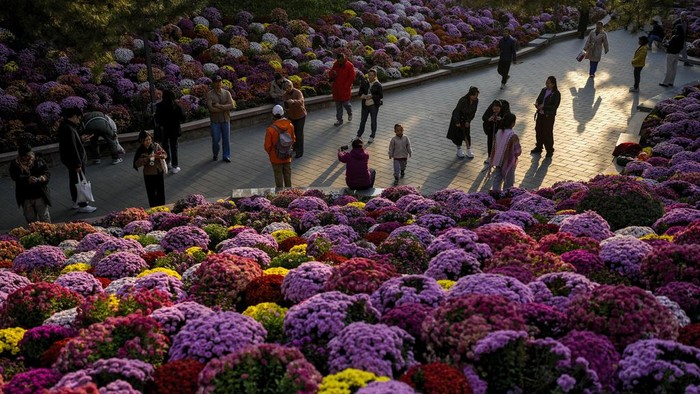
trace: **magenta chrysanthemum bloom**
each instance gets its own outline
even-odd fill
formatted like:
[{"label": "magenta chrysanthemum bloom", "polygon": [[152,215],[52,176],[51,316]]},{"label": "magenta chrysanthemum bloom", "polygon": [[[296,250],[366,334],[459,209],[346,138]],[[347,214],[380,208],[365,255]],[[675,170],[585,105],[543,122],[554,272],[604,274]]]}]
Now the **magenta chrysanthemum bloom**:
[{"label": "magenta chrysanthemum bloom", "polygon": [[612,343],[607,337],[588,331],[580,331],[572,330],[559,341],[570,349],[572,360],[581,357],[588,361],[590,368],[596,372],[601,383],[605,387],[610,388],[614,381],[616,370],[620,356]]},{"label": "magenta chrysanthemum bloom", "polygon": [[441,304],[445,297],[444,292],[435,279],[421,275],[408,275],[390,279],[385,282],[371,295],[372,305],[379,310],[382,314],[387,311],[403,304],[424,304],[431,307],[435,307]]},{"label": "magenta chrysanthemum bloom", "polygon": [[248,345],[263,343],[268,333],[263,326],[250,317],[234,312],[215,312],[188,321],[185,325],[174,337],[169,354],[169,361],[179,360],[189,358],[203,363],[236,351]]},{"label": "magenta chrysanthemum bloom", "polygon": [[262,275],[262,270],[256,262],[250,259],[230,254],[214,254],[208,256],[195,270],[190,282],[189,294],[198,302],[210,307],[218,306],[224,309],[233,309],[240,300],[242,293],[252,280]]},{"label": "magenta chrysanthemum bloom", "polygon": [[660,296],[665,296],[679,305],[693,322],[700,320],[700,286],[687,282],[671,282],[655,290],[655,295]]},{"label": "magenta chrysanthemum bloom", "polygon": [[101,259],[94,265],[95,275],[112,279],[134,276],[140,272],[148,268],[148,264],[138,255],[128,252],[115,252]]},{"label": "magenta chrysanthemum bloom", "polygon": [[19,373],[13,376],[11,380],[4,384],[2,388],[4,394],[28,394],[39,393],[49,389],[61,379],[61,373],[54,369],[44,368],[36,368],[28,371]]},{"label": "magenta chrysanthemum bloom", "polygon": [[61,267],[66,259],[66,257],[60,247],[45,245],[40,245],[32,248],[19,254],[13,261],[12,270],[19,272],[30,272],[39,269],[56,269]]},{"label": "magenta chrysanthemum bloom", "polygon": [[521,244],[531,247],[535,247],[538,243],[521,228],[513,224],[507,223],[490,223],[479,227],[473,231],[477,234],[479,242],[483,242],[489,246],[491,251],[495,253],[502,250],[506,247]]},{"label": "magenta chrysanthemum bloom", "polygon": [[480,273],[467,276],[460,278],[457,282],[449,291],[447,295],[449,299],[459,298],[470,294],[493,295],[500,295],[508,298],[515,302],[522,303],[526,303],[533,302],[534,298],[530,289],[525,285],[513,277],[493,274]]},{"label": "magenta chrysanthemum bloom", "polygon": [[354,294],[363,293],[370,294],[378,288],[387,280],[398,275],[394,267],[389,264],[364,258],[352,258],[334,267],[333,273],[330,278],[326,281],[325,288],[326,291],[332,291],[336,290],[348,294]]},{"label": "magenta chrysanthemum bloom", "polygon": [[337,336],[328,343],[329,353],[329,368],[331,373],[336,373],[349,368],[353,368],[371,372],[381,376],[397,377],[416,363],[413,354],[413,348],[414,338],[398,327],[391,327],[381,324],[370,324],[358,322],[349,325],[339,332]]},{"label": "magenta chrysanthemum bloom", "polygon": [[294,269],[290,270],[284,278],[281,289],[282,293],[286,299],[295,304],[322,292],[328,280],[333,275],[333,268],[326,264],[315,261],[303,263]]},{"label": "magenta chrysanthemum bloom", "polygon": [[560,256],[562,261],[575,267],[577,272],[583,275],[588,275],[589,273],[605,269],[604,265],[598,254],[585,250],[572,250],[574,251],[565,252]]},{"label": "magenta chrysanthemum bloom", "polygon": [[700,286],[700,275],[697,274],[700,269],[700,245],[695,244],[691,245],[680,245],[668,243],[656,247],[644,257],[640,268],[641,276],[641,281],[648,289],[652,290],[665,285],[671,282],[679,281],[683,281],[695,284]]}]

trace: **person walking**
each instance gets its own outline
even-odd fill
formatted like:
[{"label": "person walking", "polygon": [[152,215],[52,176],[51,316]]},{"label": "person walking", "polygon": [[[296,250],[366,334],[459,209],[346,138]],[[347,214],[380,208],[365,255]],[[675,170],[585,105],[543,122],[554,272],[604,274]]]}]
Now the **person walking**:
[{"label": "person walking", "polygon": [[343,107],[347,111],[348,121],[352,121],[352,106],[350,102],[352,88],[355,78],[355,70],[353,64],[346,59],[344,54],[340,53],[336,55],[336,60],[329,73],[329,79],[332,84],[332,96],[336,106],[336,122],[333,126],[339,126],[343,124]]},{"label": "person walking", "polygon": [[475,116],[478,105],[478,100],[479,92],[478,88],[471,86],[465,96],[461,97],[452,113],[448,130],[447,136],[457,147],[457,158],[465,158],[465,153],[462,149],[462,143],[466,141],[466,158],[474,158],[471,148],[470,123]]},{"label": "person walking", "polygon": [[492,191],[499,192],[503,189],[508,189],[513,187],[518,158],[522,152],[518,137],[513,130],[516,120],[516,116],[511,113],[503,115],[503,126],[497,132],[495,138],[495,144],[490,159],[490,168],[493,168],[492,185]]},{"label": "person walking", "polygon": [[9,171],[11,179],[16,183],[15,197],[18,206],[22,207],[24,216],[28,224],[38,221],[49,223],[51,222],[49,211],[49,206],[51,205],[48,184],[50,177],[50,173],[47,164],[33,152],[30,145],[21,145],[18,150],[18,155],[16,159],[10,163]]},{"label": "person walking", "polygon": [[640,82],[641,72],[646,63],[646,59],[648,50],[648,38],[645,36],[640,36],[638,39],[639,46],[636,50],[631,63],[634,69],[634,85],[628,90],[631,92],[639,92],[639,86]]},{"label": "person walking", "polygon": [[150,207],[153,207],[165,205],[164,175],[167,171],[167,165],[165,161],[167,154],[159,144],[154,141],[152,134],[146,131],[141,131],[138,136],[138,140],[140,144],[135,153],[133,164],[134,169],[138,171],[138,167],[143,167],[143,171],[144,181]]},{"label": "person walking", "polygon": [[693,65],[688,62],[687,53],[687,46],[685,41],[687,40],[689,30],[688,27],[688,11],[684,11],[680,13],[680,17],[673,22],[673,28],[680,27],[682,32],[683,44],[680,53],[680,59],[684,62],[684,66],[690,67]]},{"label": "person walking", "polygon": [[674,86],[675,79],[679,57],[683,47],[685,44],[681,26],[674,27],[672,35],[666,47],[666,68],[664,80],[658,85],[665,87],[670,87]]},{"label": "person walking", "polygon": [[269,92],[270,97],[273,99],[275,105],[280,105],[284,102],[282,97],[285,93],[284,86],[286,82],[292,82],[283,76],[279,73],[275,73],[274,78],[270,85]]},{"label": "person walking", "polygon": [[368,116],[371,117],[371,134],[368,143],[372,143],[376,135],[377,125],[377,117],[379,108],[383,103],[383,89],[381,84],[377,79],[377,73],[375,69],[370,69],[367,74],[367,78],[362,79],[359,92],[361,100],[361,119],[357,134],[357,138],[361,138],[364,132]]},{"label": "person walking", "polygon": [[84,174],[87,157],[83,142],[91,139],[92,135],[83,135],[81,138],[80,131],[82,112],[79,108],[66,108],[62,110],[62,121],[57,130],[59,143],[59,153],[62,164],[68,169],[69,179],[69,188],[73,204],[73,209],[77,209],[79,213],[90,213],[95,211],[96,207],[88,205],[88,202],[77,202],[77,184],[79,180],[79,174]]},{"label": "person walking", "polygon": [[118,142],[117,127],[114,121],[107,115],[100,111],[91,111],[86,113],[82,116],[83,128],[83,132],[92,136],[90,140],[91,153],[93,157],[93,164],[101,164],[101,157],[99,143],[100,137],[106,141],[109,148],[112,160],[112,165],[116,165],[124,161],[119,155],[124,153],[124,150]]},{"label": "person walking", "polygon": [[292,147],[295,141],[295,130],[292,122],[288,119],[284,117],[285,112],[281,105],[275,105],[272,110],[273,120],[272,124],[267,127],[264,144],[264,149],[268,154],[274,175],[276,188],[288,187],[292,187],[291,178]]},{"label": "person walking", "polygon": [[347,146],[340,147],[337,154],[339,161],[346,164],[346,185],[353,190],[366,190],[374,187],[376,171],[369,167],[369,154],[365,151],[362,139],[355,139],[352,143],[352,150],[346,152]]},{"label": "person walking", "polygon": [[291,121],[294,128],[295,140],[293,148],[295,153],[295,158],[302,158],[304,151],[304,128],[307,112],[305,105],[303,93],[298,89],[294,88],[293,84],[289,79],[284,82],[284,93],[281,97],[286,112],[287,118]]},{"label": "person walking", "polygon": [[222,78],[218,75],[213,77],[213,83],[212,88],[207,94],[207,104],[210,114],[212,143],[213,161],[217,161],[220,147],[220,142],[223,146],[223,162],[231,163],[230,156],[230,113],[235,107],[232,97],[229,91],[222,88]]},{"label": "person walking", "polygon": [[390,159],[393,159],[394,181],[394,186],[398,185],[399,178],[404,178],[408,158],[411,157],[412,153],[411,145],[408,136],[404,135],[404,127],[400,124],[395,124],[394,127],[395,136],[390,141],[388,153]]},{"label": "person walking", "polygon": [[500,55],[497,69],[498,74],[501,75],[501,90],[505,88],[507,82],[510,77],[509,72],[511,65],[516,63],[517,45],[517,41],[510,35],[510,29],[506,28],[503,31],[503,37],[499,40],[498,47]]},{"label": "person walking", "polygon": [[655,20],[651,21],[652,28],[647,37],[648,41],[648,49],[651,50],[654,42],[657,42],[657,48],[661,47],[665,34],[663,27]]},{"label": "person walking", "polygon": [[545,85],[538,96],[534,105],[536,109],[535,117],[536,121],[536,147],[530,151],[531,154],[541,154],[543,145],[547,152],[545,157],[552,157],[554,152],[553,144],[554,146],[553,128],[556,116],[556,113],[561,101],[561,95],[558,90],[556,78],[550,75],[546,80]]},{"label": "person walking", "polygon": [[181,123],[185,121],[185,115],[183,109],[175,100],[175,94],[169,90],[163,91],[163,100],[156,105],[155,116],[156,120],[162,131],[162,147],[165,152],[167,157],[166,162],[170,167],[171,173],[176,174],[182,170],[179,166],[178,147],[178,139],[182,134]]},{"label": "person walking", "polygon": [[482,116],[483,126],[483,130],[487,137],[487,157],[483,164],[489,163],[489,158],[490,158],[493,146],[494,137],[501,124],[502,119],[505,114],[510,112],[508,100],[494,100]]},{"label": "person walking", "polygon": [[589,73],[589,77],[594,78],[604,50],[606,55],[609,51],[609,46],[606,32],[603,29],[603,23],[599,21],[596,23],[596,27],[588,36],[584,49],[586,52],[586,57],[590,60]]}]

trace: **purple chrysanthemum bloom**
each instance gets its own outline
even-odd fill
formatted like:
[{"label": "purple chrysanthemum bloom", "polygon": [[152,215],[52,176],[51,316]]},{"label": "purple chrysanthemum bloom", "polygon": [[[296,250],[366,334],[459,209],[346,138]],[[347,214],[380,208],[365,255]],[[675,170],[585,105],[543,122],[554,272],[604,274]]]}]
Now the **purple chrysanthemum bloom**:
[{"label": "purple chrysanthemum bloom", "polygon": [[372,305],[382,313],[394,308],[403,304],[424,304],[431,307],[435,307],[441,304],[445,297],[445,293],[435,279],[421,275],[408,275],[400,277],[392,278],[382,284],[371,296]]},{"label": "purple chrysanthemum bloom", "polygon": [[416,219],[415,224],[428,229],[432,235],[436,235],[440,232],[447,229],[455,227],[457,225],[455,221],[451,218],[447,216],[438,214],[425,214],[420,216]]},{"label": "purple chrysanthemum bloom", "polygon": [[289,204],[288,210],[301,209],[299,210],[309,211],[320,210],[324,211],[328,209],[328,206],[325,201],[317,197],[307,196],[303,196],[296,199]]},{"label": "purple chrysanthemum bloom", "polygon": [[423,227],[418,225],[413,224],[411,225],[401,226],[390,233],[388,239],[399,237],[407,234],[415,237],[425,247],[429,246],[435,238],[429,231],[429,230]]},{"label": "purple chrysanthemum bloom", "polygon": [[652,247],[646,243],[632,236],[617,236],[601,241],[601,249],[599,255],[603,262],[612,270],[634,281],[639,280],[641,262],[645,255],[651,251]]},{"label": "purple chrysanthemum bloom", "polygon": [[163,239],[161,240],[160,245],[168,252],[173,251],[182,252],[191,247],[199,247],[205,250],[207,250],[210,239],[207,233],[201,228],[193,226],[179,226],[169,230]]},{"label": "purple chrysanthemum bloom", "polygon": [[[8,295],[16,290],[25,286],[31,284],[31,281],[25,277],[14,273],[8,270],[0,270],[0,300],[4,302]],[[1,306],[2,302],[0,302]]]},{"label": "purple chrysanthemum bloom", "polygon": [[674,302],[678,303],[692,321],[697,322],[700,318],[700,286],[687,282],[671,282],[655,290],[655,294],[658,296],[665,296]]},{"label": "purple chrysanthemum bloom", "polygon": [[238,350],[247,345],[263,343],[268,333],[261,324],[249,317],[235,312],[215,312],[196,318],[190,319],[174,337],[169,353],[169,361],[173,361],[187,358],[194,359],[205,364],[210,360]]},{"label": "purple chrysanthemum bloom", "polygon": [[227,249],[239,247],[250,247],[254,248],[258,245],[263,245],[271,248],[277,251],[278,245],[274,238],[268,234],[259,234],[252,230],[248,230],[238,234],[234,237],[223,241],[216,246],[217,249],[220,253]]},{"label": "purple chrysanthemum bloom", "polygon": [[543,338],[548,337],[557,338],[567,331],[567,319],[565,314],[554,307],[534,302],[521,305],[520,311],[525,320],[529,328],[528,331],[537,338]]},{"label": "purple chrysanthemum bloom", "polygon": [[322,292],[327,281],[333,275],[333,268],[326,264],[315,261],[303,263],[296,268],[289,271],[283,281],[281,291],[285,298],[295,304],[302,302],[304,300]]},{"label": "purple chrysanthemum bloom", "polygon": [[30,272],[37,269],[54,269],[62,267],[66,257],[60,247],[45,245],[40,245],[32,248],[21,253],[13,260],[12,269],[18,272]]},{"label": "purple chrysanthemum bloom", "polygon": [[497,213],[491,220],[492,223],[497,223],[502,222],[514,224],[524,229],[539,222],[528,212],[515,210],[508,210],[510,211],[501,212]]},{"label": "purple chrysanthemum bloom", "polygon": [[367,202],[364,208],[367,212],[371,212],[379,210],[384,208],[396,206],[394,202],[386,198],[378,197],[374,197]]},{"label": "purple chrysanthemum bloom", "polygon": [[611,388],[614,383],[614,379],[616,370],[620,356],[612,343],[607,337],[588,331],[581,331],[573,330],[559,340],[561,343],[570,349],[572,359],[584,358],[588,363],[591,369],[596,372],[601,383],[605,387]]},{"label": "purple chrysanthemum bloom", "polygon": [[428,269],[425,271],[425,275],[433,278],[437,280],[457,280],[462,277],[482,272],[480,268],[480,263],[478,259],[471,254],[461,249],[444,250],[431,259],[428,265]]},{"label": "purple chrysanthemum bloom", "polygon": [[166,334],[172,337],[179,332],[182,327],[190,320],[197,319],[208,315],[214,313],[212,309],[193,301],[187,301],[171,306],[160,308],[152,312],[150,316],[160,324]]},{"label": "purple chrysanthemum bloom", "polygon": [[598,286],[598,284],[579,274],[571,272],[556,272],[542,275],[535,281],[528,284],[534,295],[535,302],[541,303],[552,306],[564,312],[572,299],[578,296],[584,296]]},{"label": "purple chrysanthemum bloom", "polygon": [[232,248],[225,249],[220,252],[222,254],[233,254],[241,257],[245,257],[253,260],[257,262],[262,268],[266,268],[270,264],[271,260],[270,256],[262,250],[257,248],[249,247],[230,247]]},{"label": "purple chrysanthemum bloom", "polygon": [[129,235],[143,235],[153,230],[153,223],[148,220],[138,220],[128,223],[124,228],[124,234]]},{"label": "purple chrysanthemum bloom", "polygon": [[[424,197],[414,199],[403,208],[404,211],[411,214],[418,215],[424,214],[428,212],[433,208],[439,206],[439,203]],[[397,203],[397,207],[401,208],[400,200],[414,195],[408,195],[401,198]]]},{"label": "purple chrysanthemum bloom", "polygon": [[[407,212],[407,208],[415,202],[420,201],[426,200],[426,198],[419,194],[408,194],[399,198],[396,202],[396,207]],[[416,213],[415,211],[410,213]]]},{"label": "purple chrysanthemum bloom", "polygon": [[396,394],[414,394],[415,390],[407,384],[399,381],[392,380],[388,381],[375,381],[370,383],[356,391],[355,394],[389,394],[387,393]]},{"label": "purple chrysanthemum bloom", "polygon": [[554,207],[555,205],[554,201],[548,199],[532,193],[524,193],[512,199],[510,209],[518,211],[524,211],[529,213],[534,216],[535,215],[542,216],[548,218],[554,216],[555,212]]},{"label": "purple chrysanthemum bloom", "polygon": [[681,225],[687,225],[696,220],[700,220],[700,210],[688,208],[678,208],[676,209],[671,209],[655,222],[652,227],[660,234],[664,232],[671,227]]},{"label": "purple chrysanthemum bloom", "polygon": [[492,256],[491,249],[487,244],[481,243],[477,243],[478,235],[472,231],[460,227],[456,227],[446,231],[438,237],[436,237],[426,250],[430,256],[435,256],[442,251],[456,249],[462,249],[476,257],[481,263]]},{"label": "purple chrysanthemum bloom", "polygon": [[566,232],[578,237],[589,237],[601,241],[614,235],[611,231],[608,223],[600,215],[593,211],[587,211],[583,213],[569,216],[563,220],[560,226],[560,232]]},{"label": "purple chrysanthemum bloom", "polygon": [[159,290],[170,295],[171,299],[174,301],[180,301],[186,298],[187,296],[186,292],[182,289],[183,285],[181,280],[163,272],[155,272],[153,273],[139,278],[131,285],[127,286],[123,286],[117,291],[116,295],[122,297],[143,291]]},{"label": "purple chrysanthemum bloom", "polygon": [[580,250],[580,249],[563,253],[560,257],[563,262],[573,265],[578,273],[585,275],[589,274],[591,272],[597,271],[605,268],[604,264],[597,254],[587,250]]},{"label": "purple chrysanthemum bloom", "polygon": [[95,361],[92,365],[85,369],[86,373],[99,380],[109,377],[109,383],[121,380],[127,383],[135,389],[145,389],[146,385],[152,382],[155,369],[151,364],[137,359],[117,358],[109,358]]},{"label": "purple chrysanthemum bloom", "polygon": [[76,292],[85,297],[103,292],[102,284],[92,275],[86,272],[77,271],[64,274],[58,277],[54,282],[56,284]]},{"label": "purple chrysanthemum bloom", "polygon": [[331,373],[336,373],[349,368],[353,368],[371,372],[381,376],[387,376],[392,377],[400,375],[412,366],[416,364],[413,353],[414,338],[398,327],[391,327],[381,324],[370,324],[358,322],[349,325],[342,330],[328,343],[329,353],[329,368]]},{"label": "purple chrysanthemum bloom", "polygon": [[335,245],[332,246],[330,252],[349,258],[360,257],[365,258],[369,258],[376,254],[376,246],[370,242],[364,241],[359,241],[356,243],[347,243]]},{"label": "purple chrysanthemum bloom", "polygon": [[626,348],[619,362],[619,368],[618,377],[623,390],[631,392],[655,392],[660,390],[667,392],[684,392],[689,385],[696,384],[700,381],[700,371],[697,360],[700,360],[700,349],[669,340],[651,339],[644,339],[631,344]]},{"label": "purple chrysanthemum bloom", "polygon": [[494,274],[490,274],[480,273],[460,278],[454,286],[449,291],[447,297],[450,299],[456,299],[470,294],[491,295],[501,295],[521,304],[533,302],[534,298],[531,290],[525,285],[516,279],[512,277]]},{"label": "purple chrysanthemum bloom", "polygon": [[148,265],[145,260],[138,255],[128,252],[115,252],[99,260],[94,266],[94,275],[104,277],[111,279],[116,279],[133,276],[148,268]]},{"label": "purple chrysanthemum bloom", "polygon": [[112,237],[96,246],[95,254],[90,263],[94,266],[105,257],[116,252],[129,253],[139,256],[146,252],[144,249],[137,241],[130,239],[116,238]]},{"label": "purple chrysanthemum bloom", "polygon": [[92,251],[96,250],[98,246],[105,242],[109,240],[113,240],[115,238],[107,233],[101,232],[97,232],[88,234],[81,240],[76,248],[76,252],[85,252]]}]

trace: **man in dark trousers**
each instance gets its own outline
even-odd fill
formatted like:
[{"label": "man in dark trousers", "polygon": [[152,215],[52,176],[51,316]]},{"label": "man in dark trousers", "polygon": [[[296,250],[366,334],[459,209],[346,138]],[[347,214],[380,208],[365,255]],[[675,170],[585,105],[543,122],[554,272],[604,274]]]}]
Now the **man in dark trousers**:
[{"label": "man in dark trousers", "polygon": [[506,27],[503,32],[503,36],[500,40],[498,44],[500,55],[497,70],[498,74],[502,76],[500,89],[504,89],[509,77],[509,71],[512,63],[516,63],[517,42],[510,34],[510,30]]},{"label": "man in dark trousers", "polygon": [[[59,149],[61,162],[67,167],[69,176],[69,186],[74,209],[78,209],[78,212],[85,213],[95,212],[96,208],[87,204],[87,202],[77,202],[77,190],[78,176],[79,172],[85,172],[85,165],[87,161],[87,156],[79,130],[81,122],[82,112],[79,108],[67,108],[62,111],[62,121],[58,129]],[[83,138],[87,141],[93,136],[84,134]]]}]

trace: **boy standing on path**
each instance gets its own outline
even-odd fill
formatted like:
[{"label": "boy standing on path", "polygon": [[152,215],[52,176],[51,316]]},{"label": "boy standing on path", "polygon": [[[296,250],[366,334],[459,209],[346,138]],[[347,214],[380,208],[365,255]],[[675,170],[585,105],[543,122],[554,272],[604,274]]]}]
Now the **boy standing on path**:
[{"label": "boy standing on path", "polygon": [[213,161],[217,161],[221,141],[223,146],[223,161],[230,163],[230,112],[235,106],[231,95],[229,91],[222,88],[222,78],[218,75],[213,77],[212,88],[207,94],[207,104],[210,114],[212,143]]},{"label": "boy standing on path", "polygon": [[398,185],[399,177],[404,179],[408,156],[409,158],[412,154],[412,151],[409,138],[403,134],[404,130],[401,124],[395,124],[394,127],[395,135],[390,142],[388,154],[390,159],[393,159],[394,173],[394,186]]},{"label": "boy standing on path", "polygon": [[509,77],[509,71],[512,63],[516,63],[517,41],[510,35],[510,31],[507,27],[503,32],[503,36],[500,40],[498,44],[500,55],[497,70],[498,74],[502,76],[500,90],[504,89]]},{"label": "boy standing on path", "polygon": [[[268,153],[270,162],[272,166],[274,175],[276,188],[291,187],[291,172],[292,152],[291,148],[296,139],[294,129],[292,122],[284,117],[285,112],[282,106],[275,105],[272,112],[274,118],[273,122],[266,130],[264,145],[265,151]],[[283,141],[282,134],[287,134],[287,138],[288,146],[283,146]]]}]

